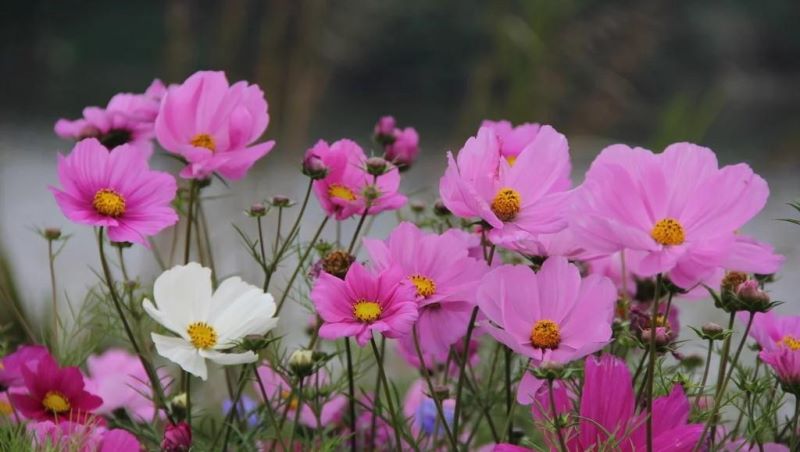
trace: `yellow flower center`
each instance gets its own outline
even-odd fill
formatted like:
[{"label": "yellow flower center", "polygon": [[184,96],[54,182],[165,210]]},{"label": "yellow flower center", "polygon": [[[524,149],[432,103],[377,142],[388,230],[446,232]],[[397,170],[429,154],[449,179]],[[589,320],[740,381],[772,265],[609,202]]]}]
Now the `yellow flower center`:
[{"label": "yellow flower center", "polygon": [[358,300],[353,307],[353,312],[356,319],[366,323],[370,323],[378,319],[382,312],[381,306],[376,302],[364,300]]},{"label": "yellow flower center", "polygon": [[685,239],[685,232],[683,227],[675,218],[664,218],[656,223],[651,232],[652,238],[658,243],[662,245],[680,245],[684,243]]},{"label": "yellow flower center", "polygon": [[57,391],[48,391],[42,401],[42,405],[48,410],[55,414],[61,414],[69,411],[71,407],[69,402],[67,398],[61,393]]},{"label": "yellow flower center", "polygon": [[202,133],[196,135],[190,140],[190,144],[196,147],[199,147],[207,149],[213,152],[216,150],[216,146],[214,138],[208,134]]},{"label": "yellow flower center", "polygon": [[436,286],[435,282],[431,279],[427,277],[417,274],[416,274],[409,277],[410,280],[414,285],[416,289],[417,295],[426,298],[431,296],[436,293]]},{"label": "yellow flower center", "polygon": [[291,391],[286,390],[282,390],[280,394],[282,399],[286,400],[290,409],[296,410],[299,404],[298,398],[294,396]]},{"label": "yellow flower center", "polygon": [[543,319],[537,321],[534,325],[531,332],[531,341],[534,348],[545,349],[556,349],[560,343],[560,330],[557,323],[548,319]]},{"label": "yellow flower center", "polygon": [[499,190],[491,204],[491,209],[493,212],[500,220],[505,222],[513,220],[519,212],[521,207],[521,197],[518,191],[507,187]]},{"label": "yellow flower center", "polygon": [[100,215],[117,218],[123,215],[126,209],[126,203],[123,197],[115,191],[111,189],[106,188],[97,191],[93,198],[92,205],[96,211]]},{"label": "yellow flower center", "polygon": [[355,201],[357,198],[356,194],[349,188],[343,185],[339,184],[331,184],[328,188],[328,195],[332,198],[336,198],[341,199],[347,201]]},{"label": "yellow flower center", "polygon": [[187,327],[187,332],[193,345],[199,349],[208,349],[216,345],[218,337],[216,332],[213,327],[204,322],[194,322]]},{"label": "yellow flower center", "polygon": [[505,157],[507,162],[508,162],[509,166],[514,166],[515,163],[517,159],[517,156],[511,155]]},{"label": "yellow flower center", "polygon": [[778,342],[794,351],[800,350],[800,341],[795,337],[791,335],[786,335]]},{"label": "yellow flower center", "polygon": [[6,401],[0,401],[0,415],[7,416],[9,416],[13,414],[13,409],[10,403]]}]

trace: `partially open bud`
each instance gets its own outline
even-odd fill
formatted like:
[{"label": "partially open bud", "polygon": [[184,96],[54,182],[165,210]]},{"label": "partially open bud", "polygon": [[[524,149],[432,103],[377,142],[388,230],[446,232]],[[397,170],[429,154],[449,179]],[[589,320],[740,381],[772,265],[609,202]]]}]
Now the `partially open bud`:
[{"label": "partially open bud", "polygon": [[433,209],[434,214],[441,217],[452,215],[450,211],[444,204],[441,200],[437,200],[434,204]]},{"label": "partially open bud", "polygon": [[45,229],[44,229],[43,233],[44,237],[48,240],[58,240],[61,236],[62,233],[60,228],[50,227]]},{"label": "partially open bud", "polygon": [[289,359],[289,367],[294,374],[295,375],[302,378],[312,374],[314,369],[314,353],[312,350],[302,349],[298,349],[293,352]]},{"label": "partially open bud", "polygon": [[380,176],[384,174],[388,171],[389,167],[388,162],[384,158],[380,157],[371,157],[366,160],[366,171],[371,175],[376,176]]},{"label": "partially open bud", "polygon": [[721,283],[721,291],[729,291],[733,292],[743,283],[747,281],[748,277],[746,273],[738,272],[727,272],[724,277]]},{"label": "partially open bud", "polygon": [[394,143],[395,139],[394,133],[396,128],[396,120],[391,116],[384,116],[379,119],[374,128],[374,140],[383,147]]},{"label": "partially open bud", "polygon": [[760,289],[758,281],[754,280],[748,280],[738,286],[736,290],[736,294],[742,306],[743,310],[750,312],[766,312],[770,306],[770,298],[767,293]]},{"label": "partially open bud", "polygon": [[249,216],[254,217],[261,217],[265,215],[266,213],[266,208],[263,204],[259,203],[253,203],[247,213]]},{"label": "partially open bud", "polygon": [[328,172],[328,168],[319,156],[309,151],[304,158],[302,164],[302,173],[314,180],[324,179]]},{"label": "partially open bud", "polygon": [[[668,345],[670,341],[669,327],[655,327],[655,343],[657,347],[662,347]],[[641,338],[643,342],[648,343],[652,340],[652,335],[654,330],[651,328],[646,328],[641,331]]]},{"label": "partially open bud", "polygon": [[190,450],[192,443],[192,434],[190,426],[185,422],[181,422],[174,424],[166,424],[164,435],[161,445],[161,450],[167,452],[184,452]]},{"label": "partially open bud", "polygon": [[343,280],[351,265],[355,261],[355,257],[343,250],[334,250],[325,255],[322,261],[322,269],[326,272]]}]

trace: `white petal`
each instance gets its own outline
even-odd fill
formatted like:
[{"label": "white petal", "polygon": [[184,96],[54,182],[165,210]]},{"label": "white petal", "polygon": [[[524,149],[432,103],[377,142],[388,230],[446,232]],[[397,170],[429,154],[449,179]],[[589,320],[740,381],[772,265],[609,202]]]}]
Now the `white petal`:
[{"label": "white petal", "polygon": [[261,289],[243,281],[238,277],[230,277],[223,281],[217,288],[212,297],[209,315],[209,319],[214,319],[239,297],[250,291],[255,290],[261,292]]},{"label": "white petal", "polygon": [[155,303],[159,309],[172,324],[181,329],[185,329],[192,321],[206,321],[211,301],[212,292],[211,283],[211,271],[195,263],[190,263],[184,266],[176,266],[160,275],[156,280],[154,286],[154,295]]},{"label": "white petal", "polygon": [[227,348],[234,342],[249,334],[264,334],[276,325],[276,320],[273,316],[276,308],[273,298],[270,294],[258,290],[248,292],[238,298],[215,318],[211,320],[218,335],[218,348]]},{"label": "white petal", "polygon": [[236,365],[257,362],[258,357],[254,352],[248,351],[241,353],[222,353],[212,350],[200,350],[200,354],[201,356],[221,365]]},{"label": "white petal", "polygon": [[188,339],[186,328],[182,329],[176,325],[170,319],[166,317],[164,313],[156,308],[149,299],[144,299],[143,303],[143,307],[145,311],[153,320],[170,330],[180,335],[185,339]]},{"label": "white petal", "polygon": [[168,359],[177,364],[186,371],[204,380],[207,380],[207,369],[205,360],[196,348],[188,342],[180,338],[170,337],[152,333],[151,337],[156,347],[158,354]]}]

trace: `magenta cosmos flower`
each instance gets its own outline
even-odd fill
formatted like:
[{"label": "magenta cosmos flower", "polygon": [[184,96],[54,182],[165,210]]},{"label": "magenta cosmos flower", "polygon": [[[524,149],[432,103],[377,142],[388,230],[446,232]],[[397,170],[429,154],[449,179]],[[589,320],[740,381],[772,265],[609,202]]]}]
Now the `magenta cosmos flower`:
[{"label": "magenta cosmos flower", "polygon": [[63,214],[73,222],[107,228],[109,240],[120,242],[135,242],[147,246],[146,238],[177,222],[178,216],[170,205],[176,194],[177,187],[175,179],[167,173],[150,170],[146,159],[141,153],[129,152],[126,144],[109,151],[94,138],[79,141],[67,157],[59,155],[58,174],[63,189],[50,187]]},{"label": "magenta cosmos flower", "polygon": [[376,140],[384,146],[384,158],[401,168],[406,169],[415,161],[419,151],[419,137],[417,132],[414,128],[408,127],[403,129],[397,128],[395,119],[391,116],[384,116],[379,119],[374,129]]},{"label": "magenta cosmos flower", "polygon": [[0,387],[6,387],[4,388],[24,386],[24,379],[22,373],[22,369],[26,367],[32,370],[36,368],[38,361],[44,357],[49,357],[49,352],[44,346],[38,345],[24,345],[19,347],[16,351],[0,359]]},{"label": "magenta cosmos flower", "polygon": [[319,331],[320,338],[333,340],[343,337],[354,337],[360,346],[364,346],[372,337],[374,331],[390,338],[397,338],[409,333],[418,317],[417,305],[413,286],[407,282],[402,270],[396,266],[373,274],[357,262],[351,265],[343,281],[323,271],[316,280],[311,295],[311,299],[324,322]]},{"label": "magenta cosmos flower", "polygon": [[541,127],[539,123],[524,123],[514,127],[512,123],[506,120],[493,121],[489,120],[484,120],[480,127],[487,127],[493,130],[497,135],[501,154],[509,163],[513,164],[523,149],[535,139]]},{"label": "magenta cosmos flower", "polygon": [[543,126],[533,141],[526,146],[512,163],[501,157],[499,139],[491,128],[481,127],[477,136],[469,139],[459,153],[456,159],[448,152],[448,167],[440,182],[440,195],[446,207],[455,215],[468,218],[478,217],[491,227],[488,236],[493,243],[513,248],[518,241],[534,239],[540,234],[555,233],[565,228],[567,223],[561,212],[568,197],[571,184],[569,177],[570,167],[567,139],[550,126]]},{"label": "magenta cosmos flower", "polygon": [[363,215],[367,206],[368,196],[372,196],[367,213],[372,215],[388,210],[398,209],[406,203],[406,197],[398,193],[400,177],[397,167],[393,167],[386,173],[377,177],[368,174],[365,167],[367,158],[360,146],[351,140],[343,139],[330,144],[320,139],[306,154],[306,160],[319,160],[327,170],[326,177],[314,181],[313,186],[314,193],[327,215],[333,216],[338,220],[343,220],[355,215]]},{"label": "magenta cosmos flower", "polygon": [[[784,316],[775,314],[773,310],[765,313],[756,313],[750,330],[749,335],[757,342],[761,349],[770,351],[778,349],[782,346],[788,346],[791,348],[800,349],[800,316]],[[749,315],[743,312],[738,314],[738,320],[747,323]]]},{"label": "magenta cosmos flower", "polygon": [[583,185],[575,195],[570,222],[578,239],[589,249],[608,253],[625,249],[626,261],[635,272],[647,276],[664,273],[678,286],[688,289],[713,275],[718,268],[727,268],[747,265],[732,251],[737,243],[736,231],[763,208],[769,193],[766,182],[743,163],[719,168],[714,153],[709,149],[688,143],[678,143],[668,146],[662,154],[655,154],[645,149],[616,145],[604,149],[591,165]]},{"label": "magenta cosmos flower", "polygon": [[83,118],[75,120],[61,119],[57,121],[54,130],[59,137],[79,141],[86,138],[97,138],[106,148],[111,149],[124,144],[130,144],[132,148],[141,151],[148,157],[152,154],[153,149],[152,140],[154,136],[154,123],[159,107],[161,97],[165,88],[159,79],[154,81],[144,94],[122,93],[113,96],[105,108],[97,107],[86,107],[83,111]]},{"label": "magenta cosmos flower", "polygon": [[192,179],[203,179],[215,172],[228,179],[237,180],[242,178],[253,164],[273,148],[275,141],[253,144],[265,131],[269,123],[268,106],[263,92],[258,86],[242,81],[230,85],[224,72],[200,71],[190,76],[183,84],[169,87],[161,103],[155,126],[156,138],[165,149],[184,158],[188,164],[180,173],[181,177]]},{"label": "magenta cosmos flower", "polygon": [[40,359],[34,371],[23,366],[22,373],[27,393],[10,393],[9,397],[12,404],[22,415],[28,419],[41,421],[48,420],[65,420],[73,422],[84,423],[90,418],[90,413],[102,405],[103,401],[100,397],[89,393],[84,388],[84,379],[78,367],[59,368],[53,358],[48,355]]},{"label": "magenta cosmos flower", "polygon": [[[624,361],[611,355],[605,355],[599,358],[591,357],[586,359],[584,383],[580,398],[579,419],[577,426],[562,429],[569,451],[600,450],[618,450],[625,452],[646,450],[646,413],[637,412],[631,375]],[[688,424],[690,405],[681,385],[675,385],[669,395],[657,398],[653,403],[653,450],[665,452],[688,452],[693,450],[703,431],[703,424]],[[542,388],[532,409],[533,417],[538,420],[552,418],[552,411],[547,390]],[[562,414],[571,408],[570,400],[573,396],[562,385],[555,385],[554,390],[556,412]],[[557,443],[554,432],[545,429],[548,442],[556,448]]]},{"label": "magenta cosmos flower", "polygon": [[[404,222],[397,226],[385,241],[365,238],[364,243],[374,268],[379,271],[398,266],[405,277],[415,288],[419,312],[416,328],[421,348],[428,354],[446,358],[451,346],[465,335],[473,307],[476,303],[475,292],[478,283],[487,270],[486,264],[467,255],[469,244],[461,234],[448,232],[441,234],[425,233],[412,223]],[[409,334],[400,339],[407,350],[415,351],[413,335]]]}]

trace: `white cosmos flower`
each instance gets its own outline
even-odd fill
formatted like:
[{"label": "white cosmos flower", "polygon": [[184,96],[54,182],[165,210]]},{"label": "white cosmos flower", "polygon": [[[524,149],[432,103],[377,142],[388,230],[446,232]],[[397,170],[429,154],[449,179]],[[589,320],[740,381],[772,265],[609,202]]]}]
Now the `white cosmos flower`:
[{"label": "white cosmos flower", "polygon": [[277,324],[277,318],[273,318],[276,308],[273,297],[259,288],[246,283],[237,277],[227,278],[212,294],[211,271],[194,262],[183,266],[176,266],[160,275],[154,283],[155,306],[150,300],[144,299],[143,308],[156,321],[180,337],[173,337],[156,334],[151,335],[159,354],[177,364],[186,371],[205,380],[207,376],[206,358],[222,365],[231,365],[255,362],[258,356],[251,351],[240,353],[223,353],[246,335],[263,335]]}]

